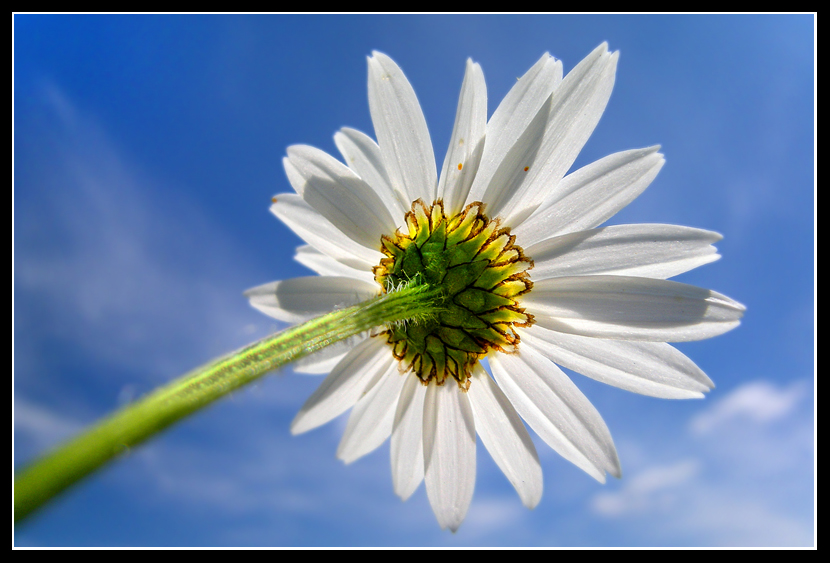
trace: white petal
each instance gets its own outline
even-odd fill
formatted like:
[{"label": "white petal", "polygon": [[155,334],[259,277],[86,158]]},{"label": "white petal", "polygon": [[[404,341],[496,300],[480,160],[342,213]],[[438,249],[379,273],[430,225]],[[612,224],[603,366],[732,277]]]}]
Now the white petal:
[{"label": "white petal", "polygon": [[345,356],[350,351],[368,338],[368,333],[362,333],[329,345],[310,355],[295,361],[290,365],[293,372],[306,374],[322,374],[331,372]]},{"label": "white petal", "polygon": [[514,85],[499,105],[487,125],[485,146],[478,172],[466,202],[482,201],[498,169],[511,149],[525,132],[532,121],[562,79],[562,63],[545,53]]},{"label": "white petal", "polygon": [[479,65],[468,58],[449,148],[446,154],[438,186],[438,197],[443,199],[445,210],[448,214],[452,215],[461,211],[478,169],[485,143],[485,134],[487,123],[487,94],[483,73]]},{"label": "white petal", "polygon": [[279,320],[291,323],[303,322],[316,316],[353,305],[379,295],[380,289],[378,285],[350,278],[309,276],[267,283],[250,289],[244,292],[253,307],[270,316]]},{"label": "white petal", "polygon": [[522,297],[522,304],[540,326],[557,331],[603,338],[668,342],[698,340],[712,337],[737,327],[745,309],[744,306],[716,292],[677,282],[634,277],[597,275],[554,278],[535,282],[531,291]]},{"label": "white petal", "polygon": [[503,208],[490,212],[503,216],[507,226],[518,225],[533,212],[565,175],[596,126],[605,108],[613,87],[618,54],[607,52],[607,45],[603,43],[575,67],[565,78],[552,94],[552,102],[543,140],[537,151],[529,155],[524,180],[518,187],[510,186],[513,190]]},{"label": "white petal", "polygon": [[292,364],[291,369],[296,373],[315,375],[330,373],[345,356],[345,352],[334,356],[323,358],[305,358]]},{"label": "white petal", "polygon": [[437,176],[434,155],[428,129],[419,103],[412,87],[401,70],[393,60],[384,54],[374,50],[373,56],[368,59],[369,73],[368,87],[370,111],[386,171],[394,189],[406,195],[409,202],[420,198],[430,205],[435,198]]},{"label": "white petal", "polygon": [[[407,376],[399,372],[397,362],[393,362],[374,387],[368,391],[364,397],[360,399],[352,410],[345,430],[337,451],[337,457],[348,464],[369,453],[381,445],[391,435],[398,399]],[[392,357],[390,349],[387,353]]]},{"label": "white petal", "polygon": [[494,376],[502,390],[524,420],[549,446],[600,482],[605,482],[605,471],[617,477],[621,474],[618,457],[609,431],[597,410],[561,370],[530,347],[524,346],[515,354],[494,354],[489,359]]},{"label": "white petal", "polygon": [[[379,248],[381,236],[392,234],[396,228],[396,224],[386,207],[372,188],[351,170],[330,155],[313,147],[301,145],[288,147],[288,156],[284,161],[289,178],[298,194],[310,205],[346,235],[357,242],[371,249]],[[298,174],[302,179],[301,184],[296,181]]]},{"label": "white petal", "polygon": [[463,521],[473,496],[476,472],[476,447],[474,418],[466,392],[461,392],[452,379],[443,386],[428,385],[424,406],[424,429],[425,481],[428,499],[441,528],[448,528],[455,532]]},{"label": "white petal", "polygon": [[666,279],[718,259],[717,250],[710,244],[723,238],[718,234],[710,231],[681,226],[654,224],[638,224],[634,225],[621,225],[583,231],[551,238],[524,248],[525,254],[535,260],[531,275],[533,281],[556,277],[596,274],[608,274]]},{"label": "white petal", "polygon": [[543,489],[542,470],[531,438],[515,409],[504,394],[484,370],[481,364],[476,364],[472,377],[472,383],[467,394],[475,417],[477,431],[483,443],[494,460],[517,491],[524,505],[533,509],[540,501]]},{"label": "white petal", "polygon": [[349,277],[370,283],[374,283],[374,274],[369,270],[360,270],[346,265],[322,253],[309,245],[304,245],[296,249],[295,260],[318,274],[322,276],[332,276]]},{"label": "white petal", "polygon": [[384,257],[379,250],[380,246],[380,240],[378,240],[377,250],[368,248],[352,240],[305,202],[298,194],[279,194],[273,198],[273,203],[269,210],[306,242],[318,250],[340,262],[354,268],[361,270],[369,270]]},{"label": "white petal", "polygon": [[353,349],[343,358],[309,398],[291,423],[291,432],[296,435],[310,430],[328,422],[352,407],[390,368],[396,365],[388,346],[382,338],[368,338]]},{"label": "white petal", "polygon": [[567,175],[543,201],[532,215],[513,230],[520,244],[526,247],[542,240],[555,236],[596,227],[611,217],[631,202],[650,185],[665,162],[662,154],[657,153],[659,145],[647,148],[631,150],[612,154]]},{"label": "white petal", "polygon": [[507,152],[498,166],[484,195],[482,200],[487,204],[486,211],[490,217],[500,216],[504,219],[502,212],[508,204],[522,188],[528,176],[528,171],[539,154],[539,150],[543,143],[552,102],[552,98],[547,99],[517,141]]},{"label": "white petal", "polygon": [[591,378],[636,393],[667,399],[699,398],[715,384],[687,357],[669,344],[658,342],[638,342],[592,338],[562,333],[545,329],[540,326],[534,326],[529,329],[519,329],[522,345],[530,346],[555,363]]},{"label": "white petal", "polygon": [[344,126],[334,137],[335,143],[343,156],[346,164],[360,176],[378,195],[384,203],[394,220],[403,224],[403,217],[410,207],[411,202],[405,201],[406,197],[403,193],[394,191],[390,180],[384,166],[380,149],[373,139],[361,132]]},{"label": "white petal", "polygon": [[424,400],[426,393],[426,387],[420,383],[419,378],[407,373],[397,406],[393,426],[390,452],[394,492],[404,500],[408,499],[424,478],[423,431],[423,418]]}]

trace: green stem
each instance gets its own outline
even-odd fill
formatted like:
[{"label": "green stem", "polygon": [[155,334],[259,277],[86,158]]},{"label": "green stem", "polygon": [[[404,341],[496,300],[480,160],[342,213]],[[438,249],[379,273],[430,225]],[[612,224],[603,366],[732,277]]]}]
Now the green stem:
[{"label": "green stem", "polygon": [[112,414],[26,467],[16,476],[14,484],[14,520],[18,522],[68,487],[135,445],[139,444],[184,417],[208,405],[217,399],[259,378],[266,373],[349,337],[388,323],[433,315],[440,304],[440,289],[424,285],[413,285],[378,297],[352,307],[327,314],[261,340],[192,371]]}]

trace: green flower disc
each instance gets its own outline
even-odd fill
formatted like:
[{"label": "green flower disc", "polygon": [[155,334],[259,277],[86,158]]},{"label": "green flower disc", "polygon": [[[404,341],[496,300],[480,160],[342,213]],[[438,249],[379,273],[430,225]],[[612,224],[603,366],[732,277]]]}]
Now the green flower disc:
[{"label": "green flower disc", "polygon": [[386,293],[415,279],[444,289],[439,313],[427,319],[390,326],[384,333],[403,371],[412,370],[425,385],[432,381],[443,386],[448,376],[454,378],[462,389],[469,389],[470,373],[476,362],[491,350],[514,352],[520,340],[513,326],[530,326],[534,319],[518,305],[517,298],[531,289],[532,283],[527,272],[534,263],[524,255],[507,228],[499,228],[499,219],[491,220],[484,213],[484,204],[476,202],[469,205],[460,213],[447,219],[441,200],[428,207],[422,200],[416,200],[405,218],[408,232],[383,237],[381,251],[385,256],[374,269],[375,278]]}]

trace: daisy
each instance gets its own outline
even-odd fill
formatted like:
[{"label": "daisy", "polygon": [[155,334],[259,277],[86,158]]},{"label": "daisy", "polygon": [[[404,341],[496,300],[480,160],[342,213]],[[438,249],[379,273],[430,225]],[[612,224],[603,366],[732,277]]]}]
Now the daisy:
[{"label": "daisy", "polygon": [[439,175],[426,122],[410,82],[392,59],[376,51],[368,60],[369,106],[377,140],[348,127],[334,135],[345,165],[321,150],[305,145],[289,147],[283,164],[295,194],[277,194],[270,210],[308,244],[297,249],[296,260],[320,275],[275,282],[245,292],[253,306],[278,320],[294,323],[392,291],[414,280],[443,287],[441,309],[430,317],[387,326],[323,350],[303,362],[295,371],[329,374],[297,414],[290,429],[296,434],[311,430],[352,409],[336,455],[348,464],[379,447],[390,436],[394,491],[405,501],[424,480],[429,501],[442,528],[458,529],[473,498],[477,435],[529,509],[540,501],[543,485],[541,466],[525,423],[550,447],[602,483],[607,473],[620,477],[620,464],[609,430],[597,410],[558,365],[629,391],[662,398],[701,398],[714,384],[695,364],[667,342],[706,339],[737,327],[745,307],[718,293],[666,279],[720,258],[712,244],[721,236],[705,230],[661,224],[599,226],[634,199],[649,185],[665,162],[657,146],[616,153],[566,175],[602,115],[613,87],[618,56],[600,45],[563,78],[561,62],[546,54],[516,83],[488,121],[485,81],[480,66],[468,59],[449,148]]}]

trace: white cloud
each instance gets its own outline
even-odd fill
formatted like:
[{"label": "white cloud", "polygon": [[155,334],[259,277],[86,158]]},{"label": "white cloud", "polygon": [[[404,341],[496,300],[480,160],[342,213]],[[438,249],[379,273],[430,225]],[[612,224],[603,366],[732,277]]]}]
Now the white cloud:
[{"label": "white cloud", "polygon": [[808,546],[814,544],[811,522],[772,505],[764,497],[749,498],[726,487],[720,486],[712,487],[703,486],[695,488],[694,498],[685,506],[680,518],[670,523],[674,533],[689,533],[692,537],[697,536],[703,544],[725,546],[770,546],[779,547]]},{"label": "white cloud", "polygon": [[197,206],[179,191],[143,171],[109,135],[54,86],[45,86],[38,131],[25,137],[37,143],[17,148],[24,165],[17,170],[14,209],[14,331],[15,459],[19,462],[77,432],[82,426],[64,413],[88,421],[152,389],[156,385],[268,333],[274,323],[251,309],[242,295],[252,268],[244,253]]},{"label": "white cloud", "polygon": [[811,410],[802,406],[809,386],[803,380],[782,388],[763,381],[752,381],[738,388],[689,421],[690,440],[684,450],[695,457],[672,462],[655,462],[644,455],[630,477],[619,482],[617,490],[598,492],[591,501],[591,509],[594,514],[611,521],[644,544],[677,545],[764,546],[808,546],[814,543],[813,524],[814,512],[812,418]]},{"label": "white cloud", "polygon": [[762,424],[781,419],[789,415],[805,394],[805,386],[799,382],[784,389],[780,389],[769,383],[762,381],[754,381],[746,384],[736,389],[726,396],[717,401],[707,410],[694,417],[690,424],[691,431],[698,435],[705,435],[722,426],[736,420],[747,420],[754,423]]},{"label": "white cloud", "polygon": [[640,513],[650,511],[668,511],[675,502],[677,495],[676,490],[690,481],[698,473],[700,465],[696,460],[684,460],[670,465],[650,467],[628,479],[618,492],[603,492],[595,495],[591,505],[594,511],[602,516],[615,517],[633,513]]},{"label": "white cloud", "polygon": [[489,535],[502,534],[508,529],[520,529],[532,512],[525,508],[515,495],[508,497],[487,497],[482,495],[478,498],[475,497],[464,522],[458,532],[466,540],[485,540]]},{"label": "white cloud", "polygon": [[77,432],[81,426],[80,422],[68,417],[57,414],[47,409],[28,401],[15,397],[14,404],[14,430],[16,434],[25,435],[26,439],[34,446],[40,449],[53,445]]},{"label": "white cloud", "polygon": [[[17,333],[25,339],[52,337],[71,343],[99,362],[135,372],[151,381],[169,378],[192,366],[192,362],[207,360],[266,333],[272,322],[250,310],[241,292],[246,288],[244,272],[252,270],[244,249],[236,248],[198,207],[198,202],[188,201],[180,191],[142,171],[90,117],[83,114],[54,85],[43,88],[47,110],[37,147],[26,154],[40,163],[27,168],[26,184],[20,187],[15,205],[15,291],[23,303],[15,320]],[[37,373],[38,353],[27,345],[21,364]],[[41,315],[37,322],[28,316]]]}]

